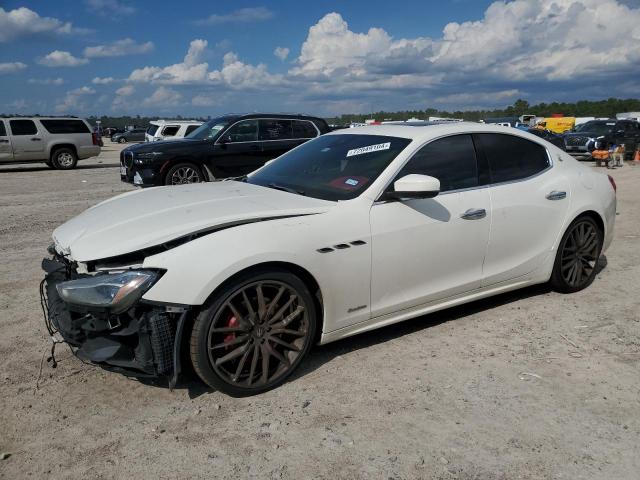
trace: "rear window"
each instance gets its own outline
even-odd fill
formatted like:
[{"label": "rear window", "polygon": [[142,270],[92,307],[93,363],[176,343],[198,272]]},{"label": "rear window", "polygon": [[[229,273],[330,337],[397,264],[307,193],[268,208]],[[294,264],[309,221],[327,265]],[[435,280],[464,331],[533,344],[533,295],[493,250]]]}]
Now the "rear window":
[{"label": "rear window", "polygon": [[22,135],[32,135],[37,134],[37,128],[35,124],[32,120],[10,120],[10,125],[12,134],[17,136]]},{"label": "rear window", "polygon": [[293,138],[315,138],[318,134],[315,126],[311,122],[305,121],[293,120]]},{"label": "rear window", "polygon": [[175,126],[171,125],[173,126],[167,126],[163,129],[162,134],[164,136],[175,136],[177,133],[180,127],[179,126]]},{"label": "rear window", "polygon": [[281,140],[294,138],[292,136],[292,124],[291,120],[269,119],[260,120],[259,125],[259,140]]},{"label": "rear window", "polygon": [[53,120],[40,120],[41,123],[50,134],[65,134],[86,133],[90,133],[90,131],[86,124],[82,120],[58,119]]},{"label": "rear window", "polygon": [[549,160],[546,149],[537,143],[513,135],[499,134],[487,134],[483,133],[473,135],[478,141],[488,161],[492,184],[523,179],[536,174],[546,169],[549,165]]},{"label": "rear window", "polygon": [[199,128],[199,125],[189,125],[186,129],[185,136],[189,135],[192,132]]}]

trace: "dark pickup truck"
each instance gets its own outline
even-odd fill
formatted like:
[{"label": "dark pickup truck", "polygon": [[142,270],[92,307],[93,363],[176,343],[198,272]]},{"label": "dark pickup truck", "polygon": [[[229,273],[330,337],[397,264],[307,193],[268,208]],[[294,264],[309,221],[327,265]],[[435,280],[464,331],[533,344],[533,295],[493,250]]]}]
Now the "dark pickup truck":
[{"label": "dark pickup truck", "polygon": [[249,114],[247,115],[228,115],[210,120],[183,139],[153,142],[128,147],[121,152],[120,161],[120,170],[121,180],[139,186],[153,186],[187,184],[245,175],[261,167],[268,161],[277,157],[308,140],[330,131],[326,121],[320,118],[300,115],[270,114]]}]

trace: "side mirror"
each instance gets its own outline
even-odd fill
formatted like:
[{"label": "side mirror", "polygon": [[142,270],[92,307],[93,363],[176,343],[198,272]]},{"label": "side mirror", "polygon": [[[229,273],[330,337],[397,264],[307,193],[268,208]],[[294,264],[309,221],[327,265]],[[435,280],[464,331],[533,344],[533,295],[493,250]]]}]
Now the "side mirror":
[{"label": "side mirror", "polygon": [[436,178],[430,176],[418,174],[409,174],[394,182],[394,190],[386,192],[384,196],[388,199],[394,199],[398,200],[405,199],[411,199],[432,198],[438,195],[440,191],[440,181]]}]

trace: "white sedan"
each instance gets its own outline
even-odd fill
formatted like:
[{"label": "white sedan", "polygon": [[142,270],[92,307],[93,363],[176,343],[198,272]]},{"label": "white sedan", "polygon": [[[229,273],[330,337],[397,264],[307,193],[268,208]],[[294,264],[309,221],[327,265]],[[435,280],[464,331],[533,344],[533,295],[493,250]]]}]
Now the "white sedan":
[{"label": "white sedan", "polygon": [[172,386],[180,374],[182,357],[189,358],[199,376],[210,386],[233,395],[252,395],[280,385],[299,365],[314,343],[322,344],[441,309],[534,284],[549,282],[554,289],[567,293],[585,289],[595,278],[599,256],[611,243],[616,207],[614,180],[583,166],[563,151],[537,137],[516,129],[471,123],[426,126],[375,126],[336,131],[301,145],[247,177],[223,182],[148,189],[120,195],[93,207],[56,229],[43,267],[47,273],[41,289],[48,332],[60,335],[80,358],[129,375],[166,377]]}]

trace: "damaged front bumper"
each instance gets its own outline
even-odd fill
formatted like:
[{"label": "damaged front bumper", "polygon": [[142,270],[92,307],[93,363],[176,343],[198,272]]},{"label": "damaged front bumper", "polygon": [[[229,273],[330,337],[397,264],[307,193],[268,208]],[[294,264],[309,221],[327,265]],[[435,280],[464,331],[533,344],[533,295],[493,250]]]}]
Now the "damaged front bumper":
[{"label": "damaged front bumper", "polygon": [[54,341],[57,333],[70,346],[73,353],[82,360],[90,362],[109,370],[136,377],[168,378],[170,387],[175,386],[180,370],[180,347],[184,323],[189,310],[188,306],[162,306],[139,301],[122,313],[114,314],[105,309],[95,309],[68,304],[62,299],[57,288],[60,283],[90,276],[77,273],[75,266],[65,258],[54,253],[53,258],[43,258],[42,267],[45,272],[45,277],[41,284],[40,292],[45,324]]}]

